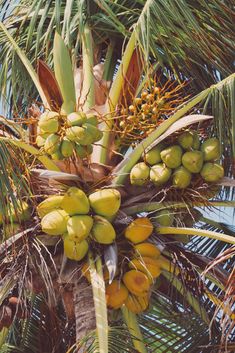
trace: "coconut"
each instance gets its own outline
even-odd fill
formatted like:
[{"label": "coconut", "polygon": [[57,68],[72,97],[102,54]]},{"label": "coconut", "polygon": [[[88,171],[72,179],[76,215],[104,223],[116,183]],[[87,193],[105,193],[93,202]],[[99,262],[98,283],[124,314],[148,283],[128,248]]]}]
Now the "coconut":
[{"label": "coconut", "polygon": [[83,128],[85,128],[88,134],[91,135],[92,139],[92,142],[96,142],[100,140],[102,138],[103,134],[97,127],[91,124],[87,123],[85,123],[84,125],[83,123]]},{"label": "coconut", "polygon": [[132,185],[136,185],[141,186],[145,184],[148,180],[149,179],[150,169],[144,162],[139,162],[141,163],[137,163],[131,170],[130,175],[130,181]]},{"label": "coconut", "polygon": [[174,146],[169,146],[169,147],[161,151],[160,154],[162,160],[166,165],[169,168],[176,168],[180,166],[181,164],[182,154],[183,152],[181,147],[177,145],[172,145]]},{"label": "coconut", "polygon": [[75,145],[75,149],[76,153],[78,156],[78,157],[82,159],[86,157],[90,154],[92,153],[92,145],[84,146],[79,145],[81,144],[76,143]]},{"label": "coconut", "polygon": [[92,237],[99,243],[102,244],[111,244],[114,240],[116,238],[116,234],[114,229],[112,225],[108,220],[103,217],[99,216],[94,216],[94,224],[92,228],[91,233]]},{"label": "coconut", "polygon": [[128,310],[136,314],[138,314],[144,311],[148,308],[149,302],[149,295],[145,295],[144,297],[138,297],[130,293],[124,303]]},{"label": "coconut", "polygon": [[66,137],[71,141],[73,141],[79,143],[84,140],[86,135],[85,133],[85,129],[83,127],[77,126],[72,126],[74,127],[67,128],[66,131]]},{"label": "coconut", "polygon": [[51,154],[51,158],[56,161],[63,160],[64,158],[64,157],[61,152],[60,150],[57,150],[55,153]]},{"label": "coconut", "polygon": [[44,217],[47,214],[52,211],[61,207],[61,203],[63,199],[63,196],[55,195],[49,197],[40,203],[37,207],[37,212],[40,218]]},{"label": "coconut", "polygon": [[178,142],[183,149],[188,150],[191,148],[192,148],[194,139],[193,134],[194,133],[190,131],[186,131],[182,133],[178,138]]},{"label": "coconut", "polygon": [[172,225],[174,220],[174,215],[167,209],[162,210],[158,211],[155,218],[157,223],[161,226],[166,227],[168,227]]},{"label": "coconut", "polygon": [[38,135],[36,138],[36,143],[38,147],[43,147],[45,144],[47,137],[51,134],[41,134],[43,135]]},{"label": "coconut", "polygon": [[182,189],[187,188],[190,184],[192,176],[191,174],[185,167],[181,166],[174,171],[172,181],[173,185],[177,188]]},{"label": "coconut", "polygon": [[182,161],[183,166],[190,172],[193,173],[199,173],[202,167],[203,163],[203,156],[202,152],[198,151],[191,151],[183,154]]},{"label": "coconut", "polygon": [[39,128],[45,132],[46,133],[55,133],[58,131],[59,127],[59,114],[56,112],[51,111],[47,111],[41,115],[38,124]]},{"label": "coconut", "polygon": [[134,247],[135,251],[137,256],[146,256],[150,257],[155,258],[159,257],[161,253],[159,249],[154,244],[146,242],[144,242],[142,243],[136,244]]},{"label": "coconut", "polygon": [[63,156],[63,157],[67,158],[71,156],[72,156],[74,147],[74,143],[67,138],[65,136],[62,141],[60,147],[61,152]]},{"label": "coconut", "polygon": [[221,156],[220,142],[219,141],[217,138],[211,138],[204,141],[201,146],[201,150],[203,153],[204,161],[213,161],[219,159]]},{"label": "coconut", "polygon": [[128,291],[126,287],[118,281],[116,280],[113,281],[113,282],[106,287],[106,294],[107,306],[113,308],[113,309],[117,309],[121,307],[124,303],[128,296]]},{"label": "coconut", "polygon": [[170,179],[171,175],[172,172],[170,168],[169,168],[165,165],[161,163],[159,164],[157,164],[151,167],[150,172],[150,179],[155,185],[160,186],[164,184]]},{"label": "coconut", "polygon": [[41,223],[42,231],[50,235],[61,235],[67,232],[67,224],[69,217],[69,215],[63,210],[59,210],[59,209],[50,212],[43,217],[41,221]]},{"label": "coconut", "polygon": [[70,215],[83,214],[87,214],[89,211],[90,207],[88,199],[85,193],[80,189],[76,187],[70,187],[65,194],[61,203],[61,207]]},{"label": "coconut", "polygon": [[92,125],[97,127],[98,125],[98,120],[97,116],[93,115],[95,114],[90,113],[88,114],[87,115],[87,120],[86,122]]},{"label": "coconut", "polygon": [[158,260],[151,257],[147,257],[145,256],[138,259],[134,259],[129,262],[129,266],[131,269],[135,269],[139,270],[144,273],[149,277],[152,278],[156,278],[160,276],[161,272],[160,265]]},{"label": "coconut", "polygon": [[217,163],[213,163],[207,162],[209,163],[205,163],[200,173],[203,179],[207,182],[217,182],[224,177],[224,170],[223,166]]},{"label": "coconut", "polygon": [[127,272],[126,272],[123,277],[123,281],[126,287],[131,293],[136,295],[139,296],[145,296],[148,292],[150,288],[150,282],[147,276],[147,275],[140,271],[136,270],[131,270]]},{"label": "coconut", "polygon": [[164,147],[162,145],[158,145],[153,148],[145,154],[144,153],[143,157],[146,163],[151,164],[149,165],[154,165],[161,162],[161,158],[160,154],[162,150]]},{"label": "coconut", "polygon": [[60,146],[60,137],[58,135],[54,134],[50,134],[47,138],[44,147],[45,152],[51,155],[58,151]]},{"label": "coconut", "polygon": [[64,252],[68,259],[79,261],[81,260],[85,257],[87,253],[89,248],[88,243],[86,240],[83,240],[83,241],[79,243],[75,242],[68,237],[70,236],[65,236],[64,239]]},{"label": "coconut", "polygon": [[78,215],[70,217],[67,223],[67,227],[68,235],[70,239],[76,242],[80,242],[86,238],[89,234],[91,230],[93,225],[93,221],[92,217],[85,215]]},{"label": "coconut", "polygon": [[136,219],[128,225],[128,226],[125,230],[124,234],[127,239],[136,244],[144,241],[151,235],[153,230],[153,226],[150,220],[146,217],[142,217]]},{"label": "coconut", "polygon": [[95,213],[102,216],[112,216],[117,213],[120,207],[121,203],[121,195],[119,191],[115,189],[101,189],[93,193],[89,196],[89,201],[92,208]]},{"label": "coconut", "polygon": [[82,112],[71,112],[67,117],[67,122],[69,126],[81,126],[87,121],[86,114]]},{"label": "coconut", "polygon": [[143,162],[139,162],[141,163],[137,163],[132,169],[130,173],[130,181],[132,185],[136,185],[141,186],[145,184],[148,180],[149,178],[150,168]]}]

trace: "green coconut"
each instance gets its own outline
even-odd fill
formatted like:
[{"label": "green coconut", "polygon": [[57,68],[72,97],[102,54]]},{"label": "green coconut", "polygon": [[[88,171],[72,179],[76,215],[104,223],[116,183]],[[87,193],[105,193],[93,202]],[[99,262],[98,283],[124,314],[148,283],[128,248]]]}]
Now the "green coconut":
[{"label": "green coconut", "polygon": [[47,138],[44,147],[45,152],[51,155],[58,151],[60,146],[60,137],[56,134],[50,134]]},{"label": "green coconut", "polygon": [[220,158],[221,156],[220,142],[219,141],[217,138],[211,138],[204,141],[201,146],[201,150],[203,154],[204,160],[205,161],[214,161]]},{"label": "green coconut", "polygon": [[55,153],[51,154],[51,158],[56,161],[63,160],[64,158],[64,157],[61,152],[60,150],[57,150]]},{"label": "green coconut", "polygon": [[149,151],[143,155],[143,157],[146,163],[151,164],[149,165],[154,165],[161,162],[161,158],[160,154],[162,150],[164,147],[161,145],[157,145],[159,146],[156,146]]},{"label": "green coconut", "polygon": [[169,168],[174,168],[172,169],[179,167],[181,164],[182,154],[183,152],[181,147],[177,145],[172,145],[174,146],[169,146],[169,147],[161,151],[160,154],[162,160],[166,165]]},{"label": "green coconut", "polygon": [[87,120],[86,122],[92,125],[97,127],[98,125],[98,120],[97,116],[91,113],[88,113],[87,116]]},{"label": "green coconut", "polygon": [[150,172],[150,179],[155,185],[160,186],[164,184],[170,179],[171,175],[172,172],[170,168],[169,168],[165,165],[161,163],[160,163],[151,167]]},{"label": "green coconut", "polygon": [[117,213],[120,207],[121,203],[121,196],[119,191],[115,189],[101,189],[93,193],[89,196],[89,200],[91,207],[96,214],[103,216],[112,216]]},{"label": "green coconut", "polygon": [[74,143],[67,138],[65,137],[61,143],[60,148],[62,155],[66,158],[71,157],[73,153],[74,147]]},{"label": "green coconut", "polygon": [[80,242],[85,239],[89,235],[93,225],[93,219],[91,216],[85,215],[77,215],[69,218],[67,225],[67,231],[70,239],[76,242]]},{"label": "green coconut", "polygon": [[83,127],[79,126],[72,126],[74,127],[67,128],[66,131],[66,137],[71,141],[78,142],[78,144],[80,140],[85,138],[85,131]]},{"label": "green coconut", "polygon": [[103,217],[99,216],[94,216],[94,224],[92,228],[91,235],[98,243],[103,244],[110,244],[115,240],[116,236],[115,230],[114,229],[112,225],[108,220]]},{"label": "green coconut", "polygon": [[50,235],[61,235],[67,232],[67,223],[69,219],[69,215],[63,210],[57,209],[59,210],[54,210],[45,215],[42,219],[41,222],[42,231]]},{"label": "green coconut", "polygon": [[81,126],[87,121],[86,114],[82,112],[71,112],[67,117],[67,122],[69,126]]},{"label": "green coconut", "polygon": [[194,138],[193,137],[193,133],[190,131],[187,131],[183,132],[183,133],[179,135],[178,140],[179,145],[183,148],[183,149],[188,150],[193,147],[193,142]]},{"label": "green coconut", "polygon": [[56,133],[59,129],[59,114],[56,112],[51,111],[47,111],[40,116],[38,124],[39,128],[45,132],[46,133]]},{"label": "green coconut", "polygon": [[40,218],[44,217],[45,215],[54,210],[61,208],[61,203],[63,199],[63,196],[58,195],[54,195],[47,198],[43,201],[37,206],[37,212]]},{"label": "green coconut", "polygon": [[41,134],[43,135],[38,135],[36,138],[36,143],[38,147],[43,147],[45,144],[47,137],[51,134]]},{"label": "green coconut", "polygon": [[76,187],[70,187],[65,194],[61,203],[61,206],[70,216],[80,214],[86,214],[89,212],[90,206],[88,199],[85,193],[80,189]]},{"label": "green coconut", "polygon": [[91,124],[87,123],[85,123],[84,125],[83,123],[83,128],[85,128],[86,129],[88,134],[91,135],[92,139],[92,142],[96,142],[100,140],[102,138],[103,134],[97,127]]},{"label": "green coconut", "polygon": [[201,151],[191,151],[183,154],[182,161],[183,166],[189,171],[192,173],[198,173],[200,172],[203,165],[203,155]]},{"label": "green coconut", "polygon": [[173,224],[174,218],[174,216],[172,212],[167,209],[163,209],[165,210],[158,211],[156,214],[155,219],[158,224],[163,227],[169,227]]},{"label": "green coconut", "polygon": [[87,157],[88,153],[87,152],[86,146],[81,146],[81,145],[76,143],[75,145],[75,149],[76,153],[78,156],[79,157],[82,159],[86,157]]},{"label": "green coconut", "polygon": [[207,182],[217,182],[224,177],[224,170],[223,166],[217,163],[214,163],[208,162],[204,164],[200,174],[201,174],[202,178]]},{"label": "green coconut", "polygon": [[65,236],[64,239],[64,252],[68,259],[73,260],[79,261],[83,259],[86,255],[89,249],[88,242],[85,240],[79,243],[75,242],[68,237],[70,236]]},{"label": "green coconut", "polygon": [[172,180],[172,184],[177,188],[182,189],[187,188],[190,184],[192,176],[191,174],[185,167],[181,166],[174,171]]},{"label": "green coconut", "polygon": [[145,184],[148,180],[149,179],[150,169],[144,162],[139,162],[141,163],[137,163],[131,170],[130,175],[130,181],[132,185],[136,185],[141,186]]}]

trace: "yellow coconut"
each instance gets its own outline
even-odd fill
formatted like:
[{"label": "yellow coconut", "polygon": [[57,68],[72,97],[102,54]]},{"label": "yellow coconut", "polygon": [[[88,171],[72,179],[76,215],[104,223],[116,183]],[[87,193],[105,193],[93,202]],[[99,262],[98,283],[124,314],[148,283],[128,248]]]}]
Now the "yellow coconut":
[{"label": "yellow coconut", "polygon": [[124,234],[127,239],[136,244],[144,241],[151,235],[153,230],[153,226],[150,220],[146,217],[142,217],[136,219],[128,225],[128,226],[125,230]]},{"label": "yellow coconut", "polygon": [[114,309],[117,309],[121,307],[124,303],[128,296],[128,291],[126,287],[118,281],[116,280],[114,280],[111,284],[106,287],[106,298],[108,307],[110,307]]},{"label": "yellow coconut", "polygon": [[136,244],[134,247],[135,251],[137,256],[147,256],[152,258],[156,258],[160,256],[161,253],[159,249],[153,244],[147,242],[143,242],[143,243]]},{"label": "yellow coconut", "polygon": [[90,207],[88,199],[85,193],[80,189],[76,187],[70,187],[65,194],[61,203],[61,207],[70,215],[83,214],[87,214],[89,211]]},{"label": "yellow coconut", "polygon": [[61,208],[61,203],[63,199],[63,196],[58,195],[54,195],[49,197],[40,203],[37,207],[37,212],[40,218],[44,217],[45,215],[54,210],[57,209]]},{"label": "yellow coconut", "polygon": [[129,267],[135,269],[139,270],[142,272],[143,272],[151,278],[157,278],[161,273],[160,265],[158,260],[151,257],[150,257],[142,256],[144,257],[133,259],[129,262]]},{"label": "yellow coconut", "polygon": [[79,243],[75,242],[68,237],[70,236],[66,236],[65,238],[64,236],[64,252],[68,259],[79,261],[81,260],[85,257],[88,251],[89,245],[88,247],[88,242],[85,240]]},{"label": "yellow coconut", "polygon": [[136,295],[139,296],[146,296],[150,288],[150,281],[147,275],[140,271],[136,270],[131,270],[127,272],[126,272],[123,277],[123,281],[126,287],[131,293]]},{"label": "yellow coconut", "polygon": [[77,215],[70,217],[67,223],[67,229],[70,240],[72,240],[76,242],[80,242],[86,238],[89,234],[92,228],[93,224],[93,218],[87,215]]},{"label": "yellow coconut", "polygon": [[101,189],[91,194],[89,197],[90,204],[94,212],[99,215],[104,216],[112,216],[117,213],[120,207],[121,203],[121,196],[119,191],[115,189]]},{"label": "yellow coconut", "polygon": [[43,217],[41,221],[41,225],[43,232],[44,232],[50,235],[61,235],[67,232],[67,224],[69,217],[69,215],[63,210],[59,210],[59,209],[50,212]]},{"label": "yellow coconut", "polygon": [[91,233],[92,236],[98,243],[103,244],[111,244],[114,240],[116,237],[115,229],[114,229],[112,225],[108,220],[103,217],[99,216],[95,215],[97,216],[94,216],[94,224],[92,228]]},{"label": "yellow coconut", "polygon": [[128,297],[127,298],[124,303],[127,308],[132,312],[136,314],[138,314],[144,311],[148,308],[149,302],[149,295],[145,295],[144,297],[139,297],[129,293]]}]

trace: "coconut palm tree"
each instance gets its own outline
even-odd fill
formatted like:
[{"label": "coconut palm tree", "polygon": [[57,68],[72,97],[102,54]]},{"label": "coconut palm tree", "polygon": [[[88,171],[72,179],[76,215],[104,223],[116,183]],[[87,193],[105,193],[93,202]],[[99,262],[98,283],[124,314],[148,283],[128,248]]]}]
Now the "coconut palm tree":
[{"label": "coconut palm tree", "polygon": [[[155,1],[101,1],[18,1],[10,7],[7,1],[1,1],[3,18],[0,24],[1,61],[1,76],[0,85],[3,100],[8,103],[8,119],[1,118],[0,158],[1,168],[0,180],[1,184],[0,212],[2,225],[1,264],[1,333],[2,351],[11,352],[76,352],[132,352],[215,352],[233,350],[233,277],[232,264],[234,227],[214,221],[213,216],[205,217],[205,208],[215,212],[216,207],[234,207],[233,197],[234,119],[234,98],[232,2],[214,1],[212,5],[201,1]],[[48,235],[40,215],[41,202],[52,195],[64,195],[71,186],[79,187],[88,195],[94,194],[95,190],[117,189],[121,196],[121,205],[114,219],[109,219],[116,232],[116,240],[105,244],[89,235],[89,252],[77,262],[65,248],[66,237]],[[130,173],[137,164],[147,162],[147,153],[161,143],[170,146],[176,144],[179,136],[188,129],[197,130],[201,140],[216,135],[223,153],[222,161],[226,176],[217,183],[206,183],[199,176],[184,190],[171,187],[172,179],[161,187],[149,182],[140,186],[130,179]],[[91,153],[72,152],[68,158],[52,153],[43,143],[40,147],[37,139],[43,111],[52,111],[61,123],[61,135],[67,126],[67,116],[74,112],[85,113],[86,118],[98,119],[98,129],[102,132]],[[154,281],[148,278],[150,268],[131,240],[123,235],[136,218],[147,219],[155,228],[149,240],[157,253],[154,259]],[[117,284],[115,295],[121,296],[130,282],[123,279],[131,266],[138,269],[152,287],[143,300],[132,294],[118,305],[113,305],[111,289]],[[162,210],[170,223],[161,224]],[[92,216],[99,213],[92,203]]]}]

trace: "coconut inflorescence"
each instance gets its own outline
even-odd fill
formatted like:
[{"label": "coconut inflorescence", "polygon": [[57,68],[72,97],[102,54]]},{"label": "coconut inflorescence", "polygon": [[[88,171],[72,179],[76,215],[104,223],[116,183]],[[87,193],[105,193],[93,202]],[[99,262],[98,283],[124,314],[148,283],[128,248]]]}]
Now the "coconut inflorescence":
[{"label": "coconut inflorescence", "polygon": [[113,188],[98,190],[87,196],[84,191],[76,187],[70,187],[64,195],[54,195],[49,197],[38,205],[37,210],[38,214],[41,219],[41,223],[42,231],[49,235],[62,237],[64,244],[64,251],[66,256],[70,259],[80,261],[86,256],[89,247],[89,243],[93,241],[102,244],[110,244],[116,239],[116,233],[114,228],[110,221],[105,217],[114,217],[120,208],[121,198],[119,191]]},{"label": "coconut inflorescence", "polygon": [[64,115],[51,111],[46,111],[39,118],[36,142],[37,146],[41,148],[55,160],[60,160],[68,158],[75,154],[81,159],[86,157],[91,154],[93,149],[92,145],[97,142],[102,138],[103,133],[99,130],[97,117],[92,114],[86,114],[83,112],[74,112],[68,115]]},{"label": "coconut inflorescence", "polygon": [[210,138],[200,142],[200,138],[197,132],[192,130],[186,130],[178,136],[177,140],[171,145],[167,146],[161,143],[145,153],[143,153],[143,160],[134,165],[130,173],[130,181],[131,185],[141,186],[149,184],[153,184],[158,187],[168,184],[178,189],[185,189],[189,187],[196,176],[201,176],[201,178],[210,183],[219,181],[224,176],[223,166],[217,163],[217,160],[221,158],[221,152],[219,140],[216,138]]}]

